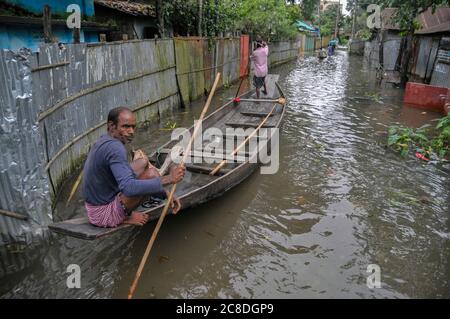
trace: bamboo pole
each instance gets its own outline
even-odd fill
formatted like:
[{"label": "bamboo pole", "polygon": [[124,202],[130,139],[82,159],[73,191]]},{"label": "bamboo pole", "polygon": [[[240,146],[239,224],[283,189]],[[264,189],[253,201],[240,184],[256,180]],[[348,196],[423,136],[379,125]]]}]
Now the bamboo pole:
[{"label": "bamboo pole", "polygon": [[[133,282],[130,288],[128,295],[128,299],[132,299],[140,277],[157,235],[167,213],[170,204],[173,198],[176,188],[176,184],[174,184],[170,192],[165,205],[162,212],[154,231],[153,232],[142,259],[139,266]],[[220,73],[217,73],[215,81],[206,103],[201,114],[199,119],[196,124],[194,128],[193,134],[190,140],[180,164],[183,165],[186,160],[189,153],[191,147],[200,128],[203,119],[208,110],[210,104],[220,78]]]},{"label": "bamboo pole", "polygon": [[24,215],[14,212],[8,211],[1,209],[0,210],[0,215],[2,215],[18,219],[23,220],[27,220],[28,218],[28,216]]}]

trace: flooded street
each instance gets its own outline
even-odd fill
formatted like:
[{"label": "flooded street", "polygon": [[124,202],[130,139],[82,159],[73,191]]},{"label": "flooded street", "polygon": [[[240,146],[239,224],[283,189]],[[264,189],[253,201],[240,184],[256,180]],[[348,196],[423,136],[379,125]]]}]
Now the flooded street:
[{"label": "flooded street", "polygon": [[[280,83],[287,96],[288,104],[280,136],[280,167],[276,175],[260,175],[259,171],[218,199],[169,217],[165,220],[144,270],[135,296],[140,298],[450,298],[450,272],[449,167],[441,164],[425,164],[412,157],[402,160],[398,154],[385,148],[388,126],[399,124],[417,127],[441,116],[402,106],[403,90],[385,85],[377,86],[362,57],[354,57],[338,50],[337,55],[321,61],[312,56],[306,56],[271,71],[280,74]],[[96,241],[86,241],[54,234],[46,234],[46,239],[32,247],[13,245],[0,249],[0,298],[125,298],[156,222],[141,227],[120,232]],[[168,139],[169,131],[163,129],[167,122],[140,132],[136,144],[150,151]],[[57,209],[56,220],[83,216],[82,200],[78,194],[72,204],[66,207],[66,194],[62,194]],[[182,127],[190,126],[201,111],[204,101],[199,101],[190,110],[173,115],[171,121]],[[78,264],[81,270],[81,288],[66,288],[67,268],[70,264]],[[378,265],[380,270],[381,288],[367,288],[368,265]],[[218,92],[213,101],[216,108],[236,94],[236,85]],[[69,192],[71,180],[64,191]]]}]

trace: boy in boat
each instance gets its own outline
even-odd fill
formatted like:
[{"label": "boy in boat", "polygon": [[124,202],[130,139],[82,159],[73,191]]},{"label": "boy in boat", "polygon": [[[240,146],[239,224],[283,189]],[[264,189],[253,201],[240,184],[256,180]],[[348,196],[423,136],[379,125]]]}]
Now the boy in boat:
[{"label": "boy in boat", "polygon": [[254,73],[253,82],[256,88],[256,96],[258,100],[260,97],[260,88],[264,86],[263,94],[265,95],[267,94],[267,90],[266,86],[265,79],[268,73],[268,67],[267,62],[269,51],[267,44],[261,40],[256,40],[256,48],[253,52],[251,56],[251,60],[253,61],[254,65]]},{"label": "boy in boat", "polygon": [[[109,112],[107,122],[107,134],[103,135],[93,146],[90,151],[84,167],[84,174],[82,188],[88,218],[91,224],[101,227],[115,227],[122,223],[138,225],[144,225],[148,220],[148,215],[133,211],[152,196],[165,198],[167,194],[163,187],[165,185],[177,183],[183,179],[186,167],[179,165],[173,168],[168,176],[160,176],[156,168],[150,165],[147,157],[138,159],[129,164],[127,160],[127,152],[124,146],[132,141],[136,125],[136,118],[132,111],[125,107],[118,107]],[[179,200],[174,198],[172,204],[173,212],[177,213],[181,207]]]}]

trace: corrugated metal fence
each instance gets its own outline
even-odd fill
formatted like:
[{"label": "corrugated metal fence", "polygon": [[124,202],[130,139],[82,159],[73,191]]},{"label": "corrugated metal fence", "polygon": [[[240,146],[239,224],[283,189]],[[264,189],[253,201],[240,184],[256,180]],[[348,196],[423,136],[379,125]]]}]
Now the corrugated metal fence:
[{"label": "corrugated metal fence", "polygon": [[318,38],[314,38],[314,48],[315,50],[319,50],[322,46],[322,48],[327,48],[332,38],[332,36],[330,35],[328,36],[323,36],[322,38],[316,37]]},{"label": "corrugated metal fence", "polygon": [[[415,37],[413,48],[412,60],[409,66],[409,72],[417,77],[417,80],[437,86],[450,87],[450,38],[437,34],[425,35]],[[382,35],[379,32],[376,39],[366,42],[364,55],[371,65],[377,68],[380,67],[379,58],[380,60],[379,47],[383,46],[383,71],[399,71],[400,67],[402,38],[398,32],[390,31],[384,31]],[[383,43],[380,45],[381,37]]]},{"label": "corrugated metal fence", "polygon": [[105,131],[106,117],[110,109],[119,106],[126,106],[134,110],[140,123],[164,116],[164,113],[179,105],[178,91],[175,79],[175,64],[172,40],[157,41],[153,40],[123,42],[121,43],[68,45],[62,49],[55,45],[42,47],[39,54],[39,67],[61,63],[69,63],[65,66],[37,71],[32,91],[40,93],[35,95],[35,103],[40,106],[39,124],[43,129],[45,136],[48,161],[46,167],[53,185],[56,189],[64,177],[82,156],[86,154],[90,145]]},{"label": "corrugated metal fence", "polygon": [[441,49],[438,53],[435,68],[434,68],[431,80],[431,85],[441,86],[450,88],[450,50]]},{"label": "corrugated metal fence", "polygon": [[209,39],[197,37],[178,37],[174,39],[177,67],[177,76],[182,100],[185,105],[201,96],[211,88],[217,71],[221,73],[221,80],[219,85],[228,84],[238,79],[240,75],[240,66],[241,58],[240,54],[241,38],[237,37]]},{"label": "corrugated metal fence", "polygon": [[298,57],[301,46],[301,40],[299,39],[295,41],[286,41],[274,42],[270,44],[269,49],[269,64],[271,68],[279,64],[281,64],[296,58]]},{"label": "corrugated metal fence", "polygon": [[[39,54],[19,55],[9,51],[2,51],[1,60],[1,125],[2,131],[0,143],[3,153],[0,171],[0,199],[1,209],[29,215],[31,221],[43,226],[47,225],[52,219],[50,198],[55,197],[60,184],[80,158],[86,154],[91,144],[105,131],[106,117],[109,110],[120,105],[129,107],[134,110],[140,123],[158,119],[179,105],[179,95],[176,80],[175,58],[173,40],[145,40],[114,43],[65,45],[49,45],[41,47]],[[29,241],[30,222],[0,215],[1,243],[19,239],[24,233]]]},{"label": "corrugated metal fence", "polygon": [[52,218],[47,177],[44,170],[45,162],[43,135],[38,125],[39,104],[34,103],[32,85],[32,68],[37,65],[36,55],[32,55],[30,51],[22,50],[18,53],[0,50],[0,145],[2,154],[0,164],[0,209],[21,214],[28,217],[28,220],[13,218],[0,214],[0,244],[15,240],[29,242],[33,233],[40,232],[40,226],[44,226],[51,222]]},{"label": "corrugated metal fence", "polygon": [[349,52],[350,54],[359,55],[363,55],[364,53],[365,45],[366,41],[361,39],[354,39],[349,42]]},{"label": "corrugated metal fence", "polygon": [[399,64],[398,66],[397,63],[400,51],[401,41],[402,43],[402,38],[399,34],[395,33],[385,32],[383,40],[383,69],[387,71],[393,71],[399,68]]},{"label": "corrugated metal fence", "polygon": [[303,33],[300,37],[300,43],[301,41],[300,48],[301,52],[310,52],[315,50],[315,37],[304,34]]},{"label": "corrugated metal fence", "polygon": [[411,73],[416,75],[423,79],[430,78],[433,67],[434,62],[436,57],[439,45],[439,39],[435,40],[431,37],[418,37],[417,40],[416,51],[414,55],[415,60],[412,67]]}]

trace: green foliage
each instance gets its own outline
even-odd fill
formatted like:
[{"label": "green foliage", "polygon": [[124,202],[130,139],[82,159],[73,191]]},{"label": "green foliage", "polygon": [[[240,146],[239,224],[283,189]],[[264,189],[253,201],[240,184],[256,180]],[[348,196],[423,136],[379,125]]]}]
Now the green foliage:
[{"label": "green foliage", "polygon": [[431,125],[425,125],[417,129],[415,129],[404,127],[393,127],[389,128],[388,141],[388,146],[400,152],[401,157],[406,157],[411,149],[415,149],[415,151],[421,153],[428,159],[435,158],[439,158],[445,160],[449,154],[450,136],[450,115],[440,119],[435,129],[435,133],[434,136],[430,137],[431,133],[429,131]]},{"label": "green foliage", "polygon": [[[318,20],[318,17],[315,18],[315,22],[318,26],[320,24],[321,35],[326,36],[333,35],[335,31],[336,23],[336,17],[338,13],[338,5],[329,5],[325,11],[321,12],[320,18],[320,23]],[[345,21],[346,20],[342,18],[342,14],[340,12],[340,17],[338,27],[340,28],[344,26]]]},{"label": "green foliage", "polygon": [[309,21],[313,20],[313,18],[317,10],[317,6],[319,3],[319,1],[317,0],[304,0],[301,2],[300,9],[301,7],[302,18],[307,21]]},{"label": "green foliage", "polygon": [[162,8],[164,19],[168,25],[172,27],[176,35],[183,35],[183,36],[196,34],[196,30],[198,14],[197,0],[173,0],[171,1],[163,1],[163,6]]},{"label": "green foliage", "polygon": [[221,32],[231,31],[235,30],[236,19],[238,18],[237,10],[238,6],[238,2],[232,0],[212,1],[204,1],[203,7],[202,28],[207,36],[211,36],[219,34]]},{"label": "green foliage", "polygon": [[[202,32],[209,37],[215,36],[222,32],[240,30],[244,33],[250,34],[254,36],[259,36],[267,40],[275,40],[295,38],[297,34],[297,30],[294,23],[302,17],[300,7],[296,5],[287,5],[285,1],[281,0],[246,0],[242,1],[234,0],[203,0],[202,11]],[[174,31],[175,35],[198,35],[199,7],[197,0],[174,0],[164,2],[162,10],[167,25],[171,26]]]},{"label": "green foliage", "polygon": [[286,2],[282,0],[244,0],[246,1],[241,1],[238,7],[238,21],[237,26],[245,33],[250,34],[256,37],[258,36],[269,41],[294,38],[298,34],[295,24],[294,26],[295,21],[289,20],[296,16],[296,9],[288,8],[293,5],[286,5]]},{"label": "green foliage", "polygon": [[169,120],[165,123],[165,125],[163,130],[172,130],[176,128],[177,127],[177,123],[175,121]]}]

